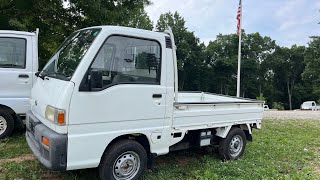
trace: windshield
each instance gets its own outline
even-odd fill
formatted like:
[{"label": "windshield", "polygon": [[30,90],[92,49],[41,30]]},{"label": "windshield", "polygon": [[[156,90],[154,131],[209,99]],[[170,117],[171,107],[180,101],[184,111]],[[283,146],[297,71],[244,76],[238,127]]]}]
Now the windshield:
[{"label": "windshield", "polygon": [[83,57],[86,53],[92,43],[101,30],[102,29],[88,29],[74,32],[66,39],[58,49],[58,50],[48,63],[44,68],[40,75],[41,77],[48,76],[65,80],[70,80],[78,65]]}]

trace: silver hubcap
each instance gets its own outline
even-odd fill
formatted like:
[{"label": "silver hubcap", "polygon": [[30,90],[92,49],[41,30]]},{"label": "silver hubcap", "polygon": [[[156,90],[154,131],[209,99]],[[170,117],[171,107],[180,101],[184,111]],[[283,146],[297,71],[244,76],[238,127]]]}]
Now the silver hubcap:
[{"label": "silver hubcap", "polygon": [[1,135],[6,131],[7,127],[7,122],[4,117],[0,116],[0,135]]},{"label": "silver hubcap", "polygon": [[130,179],[136,175],[137,174],[140,167],[140,159],[138,155],[134,152],[132,151],[128,151],[119,156],[115,162],[113,166],[113,175],[116,180],[126,180]]},{"label": "silver hubcap", "polygon": [[232,157],[236,157],[241,153],[243,146],[243,140],[241,136],[238,135],[234,136],[231,140],[231,141],[229,145],[229,150],[230,154]]}]

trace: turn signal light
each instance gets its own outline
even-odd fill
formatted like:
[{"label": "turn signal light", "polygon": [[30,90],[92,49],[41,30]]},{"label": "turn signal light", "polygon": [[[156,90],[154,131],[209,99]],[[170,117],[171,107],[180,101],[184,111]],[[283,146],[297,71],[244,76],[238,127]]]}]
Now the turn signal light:
[{"label": "turn signal light", "polygon": [[63,111],[59,111],[61,112],[58,112],[57,121],[58,124],[60,125],[64,125],[65,123],[65,115]]},{"label": "turn signal light", "polygon": [[42,143],[47,146],[49,147],[49,143],[50,144],[48,139],[46,137],[42,136]]}]

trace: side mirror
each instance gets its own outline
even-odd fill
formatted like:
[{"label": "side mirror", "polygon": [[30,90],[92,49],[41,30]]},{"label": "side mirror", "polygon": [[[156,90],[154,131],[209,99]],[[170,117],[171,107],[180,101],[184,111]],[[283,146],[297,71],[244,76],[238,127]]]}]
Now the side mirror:
[{"label": "side mirror", "polygon": [[90,90],[94,91],[95,90],[102,88],[103,84],[103,75],[102,71],[101,71],[97,69],[91,69],[89,73],[90,78],[89,83]]}]

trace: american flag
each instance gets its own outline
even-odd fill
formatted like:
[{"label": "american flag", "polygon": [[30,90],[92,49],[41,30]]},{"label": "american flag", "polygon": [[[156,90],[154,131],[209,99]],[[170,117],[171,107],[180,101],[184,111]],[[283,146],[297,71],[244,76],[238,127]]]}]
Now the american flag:
[{"label": "american flag", "polygon": [[242,9],[241,5],[242,7],[241,0],[239,2],[239,4],[236,18],[238,22],[237,25],[237,34],[239,35],[241,31],[241,28],[240,30],[241,27],[240,28],[241,19],[241,12],[242,14],[241,9]]}]

